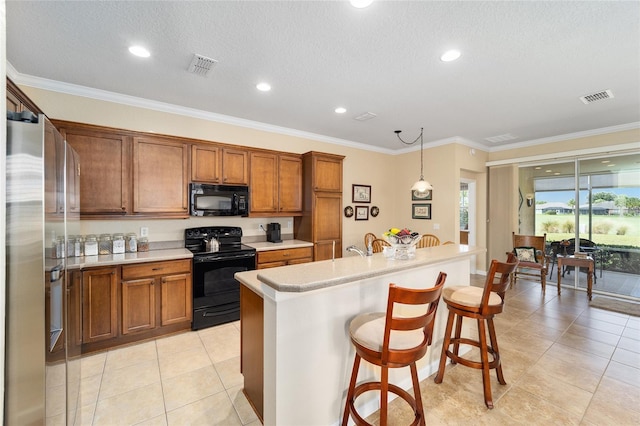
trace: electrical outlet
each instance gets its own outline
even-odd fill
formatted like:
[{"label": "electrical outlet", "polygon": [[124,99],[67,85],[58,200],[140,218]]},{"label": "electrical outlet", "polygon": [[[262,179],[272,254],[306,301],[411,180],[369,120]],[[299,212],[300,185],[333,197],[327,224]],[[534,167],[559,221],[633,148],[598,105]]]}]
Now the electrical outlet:
[{"label": "electrical outlet", "polygon": [[148,237],[148,227],[141,227],[140,230],[140,236],[143,237]]},{"label": "electrical outlet", "polygon": [[433,223],[433,229],[435,230],[439,230],[440,228],[440,224],[435,223],[434,225]]},{"label": "electrical outlet", "polygon": [[289,228],[289,230],[292,226],[292,221],[288,220],[290,221],[287,221],[287,228]]},{"label": "electrical outlet", "polygon": [[263,224],[259,224],[258,227],[258,231],[261,231],[266,232],[266,230]]}]

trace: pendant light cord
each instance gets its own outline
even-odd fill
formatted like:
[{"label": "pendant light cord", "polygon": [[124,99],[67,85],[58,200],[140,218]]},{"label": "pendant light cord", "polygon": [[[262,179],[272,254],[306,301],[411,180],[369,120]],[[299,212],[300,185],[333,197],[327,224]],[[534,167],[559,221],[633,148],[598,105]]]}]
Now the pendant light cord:
[{"label": "pendant light cord", "polygon": [[423,129],[422,127],[419,135],[415,140],[411,142],[407,142],[403,140],[400,136],[401,131],[399,130],[394,131],[401,142],[406,145],[411,145],[415,144],[418,140],[420,140],[421,160],[421,172],[420,179],[422,180],[424,179],[423,172]]}]

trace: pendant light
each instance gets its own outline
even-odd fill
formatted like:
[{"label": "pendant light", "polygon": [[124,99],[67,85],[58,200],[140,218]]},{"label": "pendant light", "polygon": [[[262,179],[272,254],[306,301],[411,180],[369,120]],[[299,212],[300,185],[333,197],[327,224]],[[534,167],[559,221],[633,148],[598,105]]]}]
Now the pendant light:
[{"label": "pendant light", "polygon": [[420,134],[415,140],[411,142],[407,142],[403,140],[400,136],[401,130],[394,131],[400,141],[404,144],[408,145],[412,145],[420,139],[420,151],[421,159],[420,176],[419,180],[415,182],[411,188],[411,190],[423,194],[428,191],[433,189],[432,185],[427,181],[424,180],[423,169],[423,128],[421,128]]}]

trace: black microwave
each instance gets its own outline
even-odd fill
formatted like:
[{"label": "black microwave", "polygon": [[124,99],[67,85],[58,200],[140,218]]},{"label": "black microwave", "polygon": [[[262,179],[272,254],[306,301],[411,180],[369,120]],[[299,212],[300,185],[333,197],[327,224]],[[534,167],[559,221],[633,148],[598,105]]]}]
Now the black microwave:
[{"label": "black microwave", "polygon": [[216,185],[193,183],[190,186],[190,216],[248,216],[249,208],[249,190],[247,186]]}]

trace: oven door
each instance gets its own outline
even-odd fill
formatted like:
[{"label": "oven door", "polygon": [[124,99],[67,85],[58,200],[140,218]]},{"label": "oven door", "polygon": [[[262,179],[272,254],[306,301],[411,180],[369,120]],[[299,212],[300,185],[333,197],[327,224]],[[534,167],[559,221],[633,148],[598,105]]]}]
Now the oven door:
[{"label": "oven door", "polygon": [[194,311],[192,329],[196,330],[220,324],[240,320],[240,296],[239,283],[234,279],[235,272],[241,272],[255,269],[255,252],[230,254],[219,257],[215,256],[195,256],[193,262],[193,307]]}]

